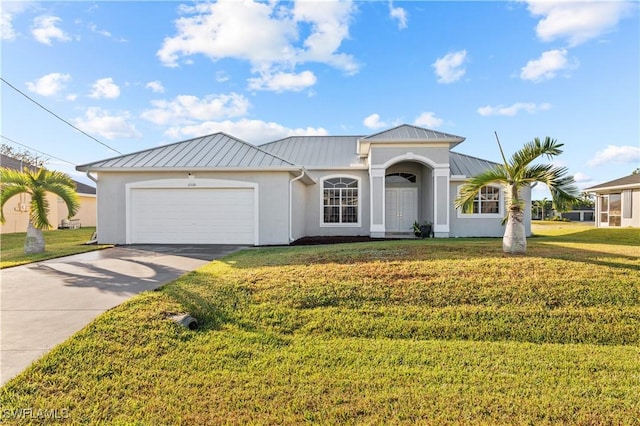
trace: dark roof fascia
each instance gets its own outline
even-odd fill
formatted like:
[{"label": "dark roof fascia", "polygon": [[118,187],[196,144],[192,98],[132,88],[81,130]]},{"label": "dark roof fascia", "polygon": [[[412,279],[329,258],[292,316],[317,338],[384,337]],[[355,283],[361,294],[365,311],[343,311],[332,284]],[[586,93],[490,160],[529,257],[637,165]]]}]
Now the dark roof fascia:
[{"label": "dark roof fascia", "polygon": [[612,190],[621,189],[640,188],[640,174],[632,174],[627,176],[609,181],[604,183],[587,188],[584,190],[587,192],[608,191]]}]

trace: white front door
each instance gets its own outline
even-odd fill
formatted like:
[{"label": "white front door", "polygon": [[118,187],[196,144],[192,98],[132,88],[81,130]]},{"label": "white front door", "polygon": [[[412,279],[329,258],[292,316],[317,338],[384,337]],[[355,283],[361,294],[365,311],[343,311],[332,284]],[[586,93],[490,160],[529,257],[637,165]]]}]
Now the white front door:
[{"label": "white front door", "polygon": [[385,192],[386,200],[385,212],[386,226],[386,232],[412,232],[412,225],[418,218],[417,188],[387,188]]}]

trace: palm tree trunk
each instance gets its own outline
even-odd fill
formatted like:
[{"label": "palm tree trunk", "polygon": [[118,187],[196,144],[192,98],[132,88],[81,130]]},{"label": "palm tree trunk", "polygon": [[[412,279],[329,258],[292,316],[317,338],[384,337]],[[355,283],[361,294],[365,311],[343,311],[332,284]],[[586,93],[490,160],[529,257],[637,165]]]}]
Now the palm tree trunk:
[{"label": "palm tree trunk", "polygon": [[507,203],[508,217],[504,236],[503,237],[503,252],[511,254],[525,254],[527,245],[525,228],[524,223],[524,213],[522,209],[519,195],[519,191],[516,185],[510,184],[507,188],[507,193],[510,197]]},{"label": "palm tree trunk", "polygon": [[25,242],[24,249],[25,254],[34,254],[41,253],[45,251],[45,243],[43,235],[42,230],[35,228],[29,220]]},{"label": "palm tree trunk", "polygon": [[503,238],[503,252],[511,254],[525,254],[527,245],[524,221],[524,212],[520,209],[510,209],[509,212],[505,232]]}]

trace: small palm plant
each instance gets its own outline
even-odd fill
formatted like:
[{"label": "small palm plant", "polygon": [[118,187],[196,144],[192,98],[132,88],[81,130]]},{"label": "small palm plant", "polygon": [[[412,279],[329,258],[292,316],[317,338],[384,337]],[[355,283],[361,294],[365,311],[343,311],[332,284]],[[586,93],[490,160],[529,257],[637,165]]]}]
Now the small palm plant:
[{"label": "small palm plant", "polygon": [[504,164],[498,165],[468,180],[462,187],[459,195],[455,202],[456,207],[466,211],[471,207],[480,189],[484,186],[497,183],[502,184],[506,190],[507,204],[506,228],[503,239],[503,251],[512,254],[521,254],[526,253],[526,236],[524,222],[524,201],[521,195],[521,189],[536,182],[546,184],[552,196],[554,207],[558,210],[564,210],[580,196],[573,177],[566,175],[567,171],[566,167],[557,167],[550,164],[530,164],[541,156],[545,156],[549,159],[562,153],[562,144],[553,139],[546,137],[543,142],[537,138],[527,143],[507,161],[496,133],[497,141]]},{"label": "small palm plant", "polygon": [[44,252],[45,244],[42,230],[49,229],[53,226],[49,222],[48,216],[50,209],[46,194],[51,193],[55,194],[66,204],[68,211],[68,218],[74,217],[79,207],[79,202],[74,181],[67,175],[58,171],[52,171],[42,168],[36,171],[25,168],[23,172],[0,167],[0,222],[5,223],[5,218],[3,209],[6,202],[14,196],[25,192],[31,196],[29,215],[29,221],[25,243],[25,254],[31,254]]}]

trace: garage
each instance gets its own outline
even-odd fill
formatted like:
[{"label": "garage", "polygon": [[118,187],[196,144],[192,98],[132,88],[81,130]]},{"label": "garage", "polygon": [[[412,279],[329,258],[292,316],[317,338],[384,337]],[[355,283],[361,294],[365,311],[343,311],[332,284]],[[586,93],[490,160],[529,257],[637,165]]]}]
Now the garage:
[{"label": "garage", "polygon": [[[168,181],[147,182],[129,186],[127,232],[129,244],[241,244],[254,245],[257,241],[257,206],[256,188],[249,184],[211,180],[207,182],[191,180],[187,185],[182,179],[177,186]],[[243,184],[247,187],[237,187]]]}]

